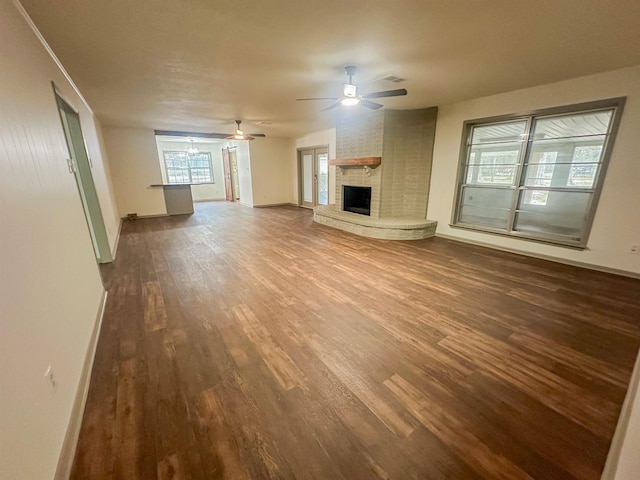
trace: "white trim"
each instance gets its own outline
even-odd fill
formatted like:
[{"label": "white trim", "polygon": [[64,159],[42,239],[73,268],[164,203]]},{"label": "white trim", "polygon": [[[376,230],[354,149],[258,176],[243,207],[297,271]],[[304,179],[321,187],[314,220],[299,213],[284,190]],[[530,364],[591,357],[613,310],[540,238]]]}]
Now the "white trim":
[{"label": "white trim", "polygon": [[257,208],[267,208],[271,207],[288,206],[297,206],[299,205],[289,202],[283,202],[283,203],[263,204],[259,205],[255,205],[252,207]]},{"label": "white trim", "polygon": [[633,406],[637,399],[640,381],[640,353],[639,353],[630,381],[629,385],[614,434],[606,461],[601,480],[612,480],[616,478],[622,447],[625,439],[628,433],[628,426]]},{"label": "white trim", "polygon": [[226,198],[210,198],[208,199],[201,199],[193,200],[193,203],[198,203],[213,202],[217,202],[226,201]]},{"label": "white trim", "polygon": [[85,357],[67,429],[60,454],[54,478],[56,480],[67,480],[70,476],[83,418],[91,377],[100,331],[104,315],[108,293],[107,291],[103,291],[102,298]]},{"label": "white trim", "polygon": [[167,217],[171,216],[170,214],[166,213],[162,213],[160,214],[139,215],[138,214],[135,220],[129,220],[127,216],[121,217],[121,221],[127,220],[128,221],[134,221],[138,219],[153,218]]},{"label": "white trim", "polygon": [[23,17],[30,28],[34,33],[43,46],[59,69],[83,103],[92,115],[94,115],[94,113],[86,100],[66,70],[32,20],[22,5],[18,0],[13,0],[14,5]]},{"label": "white trim", "polygon": [[486,242],[478,241],[440,233],[436,233],[435,236],[463,243],[471,244],[526,256],[555,262],[587,269],[629,277],[631,278],[640,279],[640,273],[613,268],[604,266],[586,263],[549,255],[541,254],[518,249],[500,246]]},{"label": "white trim", "polygon": [[117,249],[119,241],[122,228],[123,220],[121,217],[119,220],[118,229],[116,235],[111,253],[112,259],[112,261],[114,261],[116,257]]}]

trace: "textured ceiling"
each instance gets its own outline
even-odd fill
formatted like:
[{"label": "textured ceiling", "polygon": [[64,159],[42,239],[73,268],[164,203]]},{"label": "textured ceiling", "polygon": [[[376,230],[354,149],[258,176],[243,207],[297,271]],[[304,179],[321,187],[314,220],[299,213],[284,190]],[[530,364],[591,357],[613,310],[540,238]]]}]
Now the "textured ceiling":
[{"label": "textured ceiling", "polygon": [[[345,77],[343,67],[352,63],[360,68],[354,80],[361,92],[407,87],[408,96],[380,100],[386,107],[403,109],[435,106],[640,63],[640,1],[636,0],[394,0],[216,0],[185,0],[163,1],[139,0],[21,0],[22,4],[83,93],[103,124],[177,130],[233,132],[235,118],[242,119],[245,130],[275,136],[295,136],[335,125],[337,117],[346,113],[343,107],[324,113],[319,112],[331,102],[295,102],[298,97],[339,96]],[[392,73],[408,80],[400,84],[375,80]],[[271,125],[255,125],[262,120]]]}]

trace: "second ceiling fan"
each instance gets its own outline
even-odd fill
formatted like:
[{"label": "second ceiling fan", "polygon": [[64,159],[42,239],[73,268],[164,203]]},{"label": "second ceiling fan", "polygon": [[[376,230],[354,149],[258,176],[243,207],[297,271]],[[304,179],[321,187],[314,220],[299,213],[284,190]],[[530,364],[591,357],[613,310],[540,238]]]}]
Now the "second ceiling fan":
[{"label": "second ceiling fan", "polygon": [[337,102],[322,110],[323,111],[329,110],[337,107],[341,105],[351,106],[359,104],[367,108],[376,110],[384,106],[380,104],[369,100],[371,98],[380,98],[398,96],[403,96],[408,94],[407,89],[400,89],[367,93],[359,95],[357,92],[357,87],[353,82],[352,78],[355,74],[357,67],[353,66],[345,66],[345,72],[349,81],[343,87],[343,93],[342,97],[321,97],[296,99],[297,101],[316,100],[333,100]]}]

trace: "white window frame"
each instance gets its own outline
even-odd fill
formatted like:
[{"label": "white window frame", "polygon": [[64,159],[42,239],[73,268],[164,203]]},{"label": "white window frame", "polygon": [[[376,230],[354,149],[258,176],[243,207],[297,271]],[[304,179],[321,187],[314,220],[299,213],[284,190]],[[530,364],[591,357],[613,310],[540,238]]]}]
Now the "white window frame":
[{"label": "white window frame", "polygon": [[[586,248],[607,168],[625,103],[626,97],[616,98],[539,110],[518,114],[469,120],[464,122],[456,187],[456,196],[454,201],[450,226],[454,228],[462,228],[541,242],[578,249]],[[567,188],[541,187],[524,186],[526,171],[524,167],[530,154],[533,140],[531,136],[536,118],[595,112],[605,110],[612,110],[612,116],[605,140],[600,164],[592,188],[578,188],[567,186]],[[514,190],[511,207],[505,210],[509,215],[505,229],[496,227],[466,223],[459,219],[462,207],[463,191],[465,187],[476,188],[478,184],[468,183],[468,160],[472,146],[473,128],[514,121],[526,121],[522,152],[517,164],[517,171],[514,185],[505,187]],[[549,238],[551,234],[520,231],[514,229],[519,202],[521,197],[531,203],[534,190],[540,206],[546,204],[545,195],[540,195],[541,192],[555,191],[590,192],[592,196],[582,227],[582,235],[578,237],[564,238]],[[495,189],[505,188],[498,184]]]},{"label": "white window frame", "polygon": [[[168,167],[167,162],[167,154],[183,154],[188,158],[193,155],[186,151],[170,150],[163,150],[163,161],[167,179],[167,183],[172,184],[194,183],[193,178],[192,172],[192,168],[202,168],[200,167],[194,167],[188,162],[188,174],[189,178],[188,182],[172,182],[169,173],[169,169],[172,167]],[[197,155],[205,155],[208,160],[209,171],[211,180],[207,182],[194,182],[197,183],[202,183],[211,184],[215,183],[214,180],[211,153],[209,152],[198,152]]]}]

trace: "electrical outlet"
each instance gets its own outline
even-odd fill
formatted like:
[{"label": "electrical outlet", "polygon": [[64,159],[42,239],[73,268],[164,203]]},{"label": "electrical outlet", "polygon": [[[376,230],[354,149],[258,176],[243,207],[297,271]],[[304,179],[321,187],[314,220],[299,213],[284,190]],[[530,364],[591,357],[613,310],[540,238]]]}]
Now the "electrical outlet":
[{"label": "electrical outlet", "polygon": [[633,244],[629,246],[628,253],[636,255],[640,253],[640,245],[636,244]]},{"label": "electrical outlet", "polygon": [[49,365],[44,375],[49,389],[52,396],[55,392],[57,388],[57,383],[52,366],[50,365]]}]

